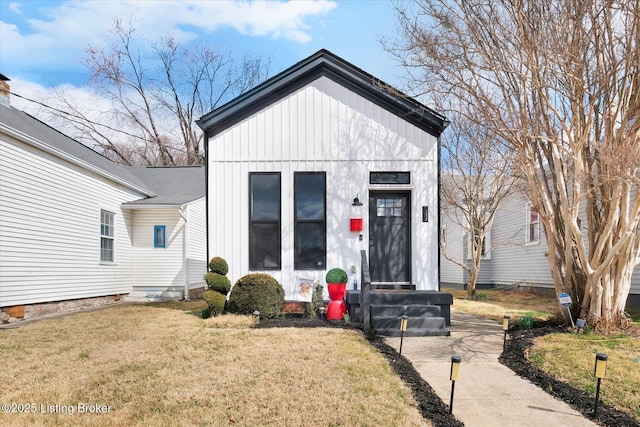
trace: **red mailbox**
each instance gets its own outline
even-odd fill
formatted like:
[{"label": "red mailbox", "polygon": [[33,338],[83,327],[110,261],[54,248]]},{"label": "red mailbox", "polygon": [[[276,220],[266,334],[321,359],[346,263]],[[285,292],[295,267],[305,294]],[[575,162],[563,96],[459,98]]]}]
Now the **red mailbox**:
[{"label": "red mailbox", "polygon": [[362,232],[363,228],[362,208],[363,204],[360,202],[358,197],[356,196],[353,201],[351,208],[350,215],[350,232]]}]

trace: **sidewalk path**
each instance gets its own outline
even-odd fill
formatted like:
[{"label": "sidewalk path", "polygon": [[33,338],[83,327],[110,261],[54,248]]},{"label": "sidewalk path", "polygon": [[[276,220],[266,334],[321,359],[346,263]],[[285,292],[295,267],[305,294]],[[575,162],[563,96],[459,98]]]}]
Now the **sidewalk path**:
[{"label": "sidewalk path", "polygon": [[[537,427],[541,426],[586,427],[596,425],[565,403],[548,394],[535,385],[520,377],[499,362],[498,358],[502,351],[504,333],[501,324],[456,310],[452,308],[451,337],[404,337],[402,353],[447,405],[450,401],[451,385],[449,378],[451,358],[454,354],[462,357],[458,381],[456,381],[453,408],[453,414],[468,427]],[[400,343],[400,337],[389,337],[384,340],[398,351]]]}]

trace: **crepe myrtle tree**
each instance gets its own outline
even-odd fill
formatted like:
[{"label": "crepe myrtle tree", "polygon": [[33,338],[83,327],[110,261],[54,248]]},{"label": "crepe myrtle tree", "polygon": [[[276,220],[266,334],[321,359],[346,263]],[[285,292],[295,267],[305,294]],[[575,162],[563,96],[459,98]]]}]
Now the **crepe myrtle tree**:
[{"label": "crepe myrtle tree", "polygon": [[385,41],[387,48],[407,67],[409,83],[416,94],[427,93],[432,97],[454,99],[468,117],[506,143],[518,153],[518,166],[526,177],[533,204],[539,212],[548,242],[548,262],[557,295],[566,291],[573,298],[572,312],[604,331],[624,326],[629,322],[624,313],[634,269],[640,262],[640,200],[638,196],[640,180],[640,45],[640,0],[574,0],[420,0],[396,5],[399,37]]},{"label": "crepe myrtle tree", "polygon": [[238,59],[230,49],[214,48],[197,43],[181,44],[172,34],[157,40],[149,40],[137,32],[132,23],[116,19],[107,41],[106,49],[88,45],[84,62],[89,72],[87,87],[99,102],[92,106],[83,105],[67,91],[59,90],[51,102],[58,107],[50,112],[74,127],[78,139],[99,149],[112,160],[129,165],[191,165],[203,163],[203,134],[194,122],[200,116],[260,83],[267,78],[270,60],[262,55],[248,55]]}]

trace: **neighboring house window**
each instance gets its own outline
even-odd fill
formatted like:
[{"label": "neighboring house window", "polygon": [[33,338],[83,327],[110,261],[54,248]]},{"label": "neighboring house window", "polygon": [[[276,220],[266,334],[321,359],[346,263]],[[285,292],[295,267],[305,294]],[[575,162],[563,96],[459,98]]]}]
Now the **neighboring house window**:
[{"label": "neighboring house window", "polygon": [[249,173],[249,182],[250,203],[249,210],[250,214],[249,237],[249,269],[279,270],[281,266],[281,194],[280,173]]},{"label": "neighboring house window", "polygon": [[[491,233],[487,232],[484,233],[484,237],[481,241],[478,230],[474,230],[474,236],[473,240],[476,244],[481,245],[481,259],[491,259],[490,255]],[[470,259],[472,258],[472,248],[471,244],[472,244],[471,238],[469,238],[468,243],[467,258]],[[471,233],[467,233],[467,236],[471,237]]]},{"label": "neighboring house window", "polygon": [[294,177],[294,269],[301,270],[307,269],[324,270],[326,265],[326,174],[322,172],[295,172]]},{"label": "neighboring house window", "polygon": [[155,226],[154,227],[154,248],[165,248],[166,246],[166,227],[163,225],[157,225]]},{"label": "neighboring house window", "polygon": [[115,214],[105,210],[101,210],[100,229],[100,262],[114,262],[114,220]]},{"label": "neighboring house window", "polygon": [[526,244],[534,244],[539,243],[540,237],[540,220],[539,213],[530,202],[527,206],[527,221]]}]

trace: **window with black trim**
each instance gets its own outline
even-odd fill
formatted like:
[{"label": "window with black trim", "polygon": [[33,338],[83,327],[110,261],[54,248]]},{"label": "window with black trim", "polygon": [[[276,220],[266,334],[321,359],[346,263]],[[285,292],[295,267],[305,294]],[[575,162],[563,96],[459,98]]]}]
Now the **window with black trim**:
[{"label": "window with black trim", "polygon": [[299,270],[323,270],[326,266],[326,172],[294,172],[294,269]]},{"label": "window with black trim", "polygon": [[406,185],[410,184],[410,172],[370,172],[370,178],[369,183],[372,184],[400,185]]},{"label": "window with black trim", "polygon": [[154,228],[154,248],[166,248],[166,226],[162,225],[155,225]]},{"label": "window with black trim", "polygon": [[114,262],[114,222],[115,214],[105,210],[100,210],[100,262]]},{"label": "window with black trim", "polygon": [[249,174],[249,193],[250,197],[249,206],[249,265],[250,269],[277,270],[281,268],[281,178],[279,172],[270,172],[262,173],[254,172]]}]

